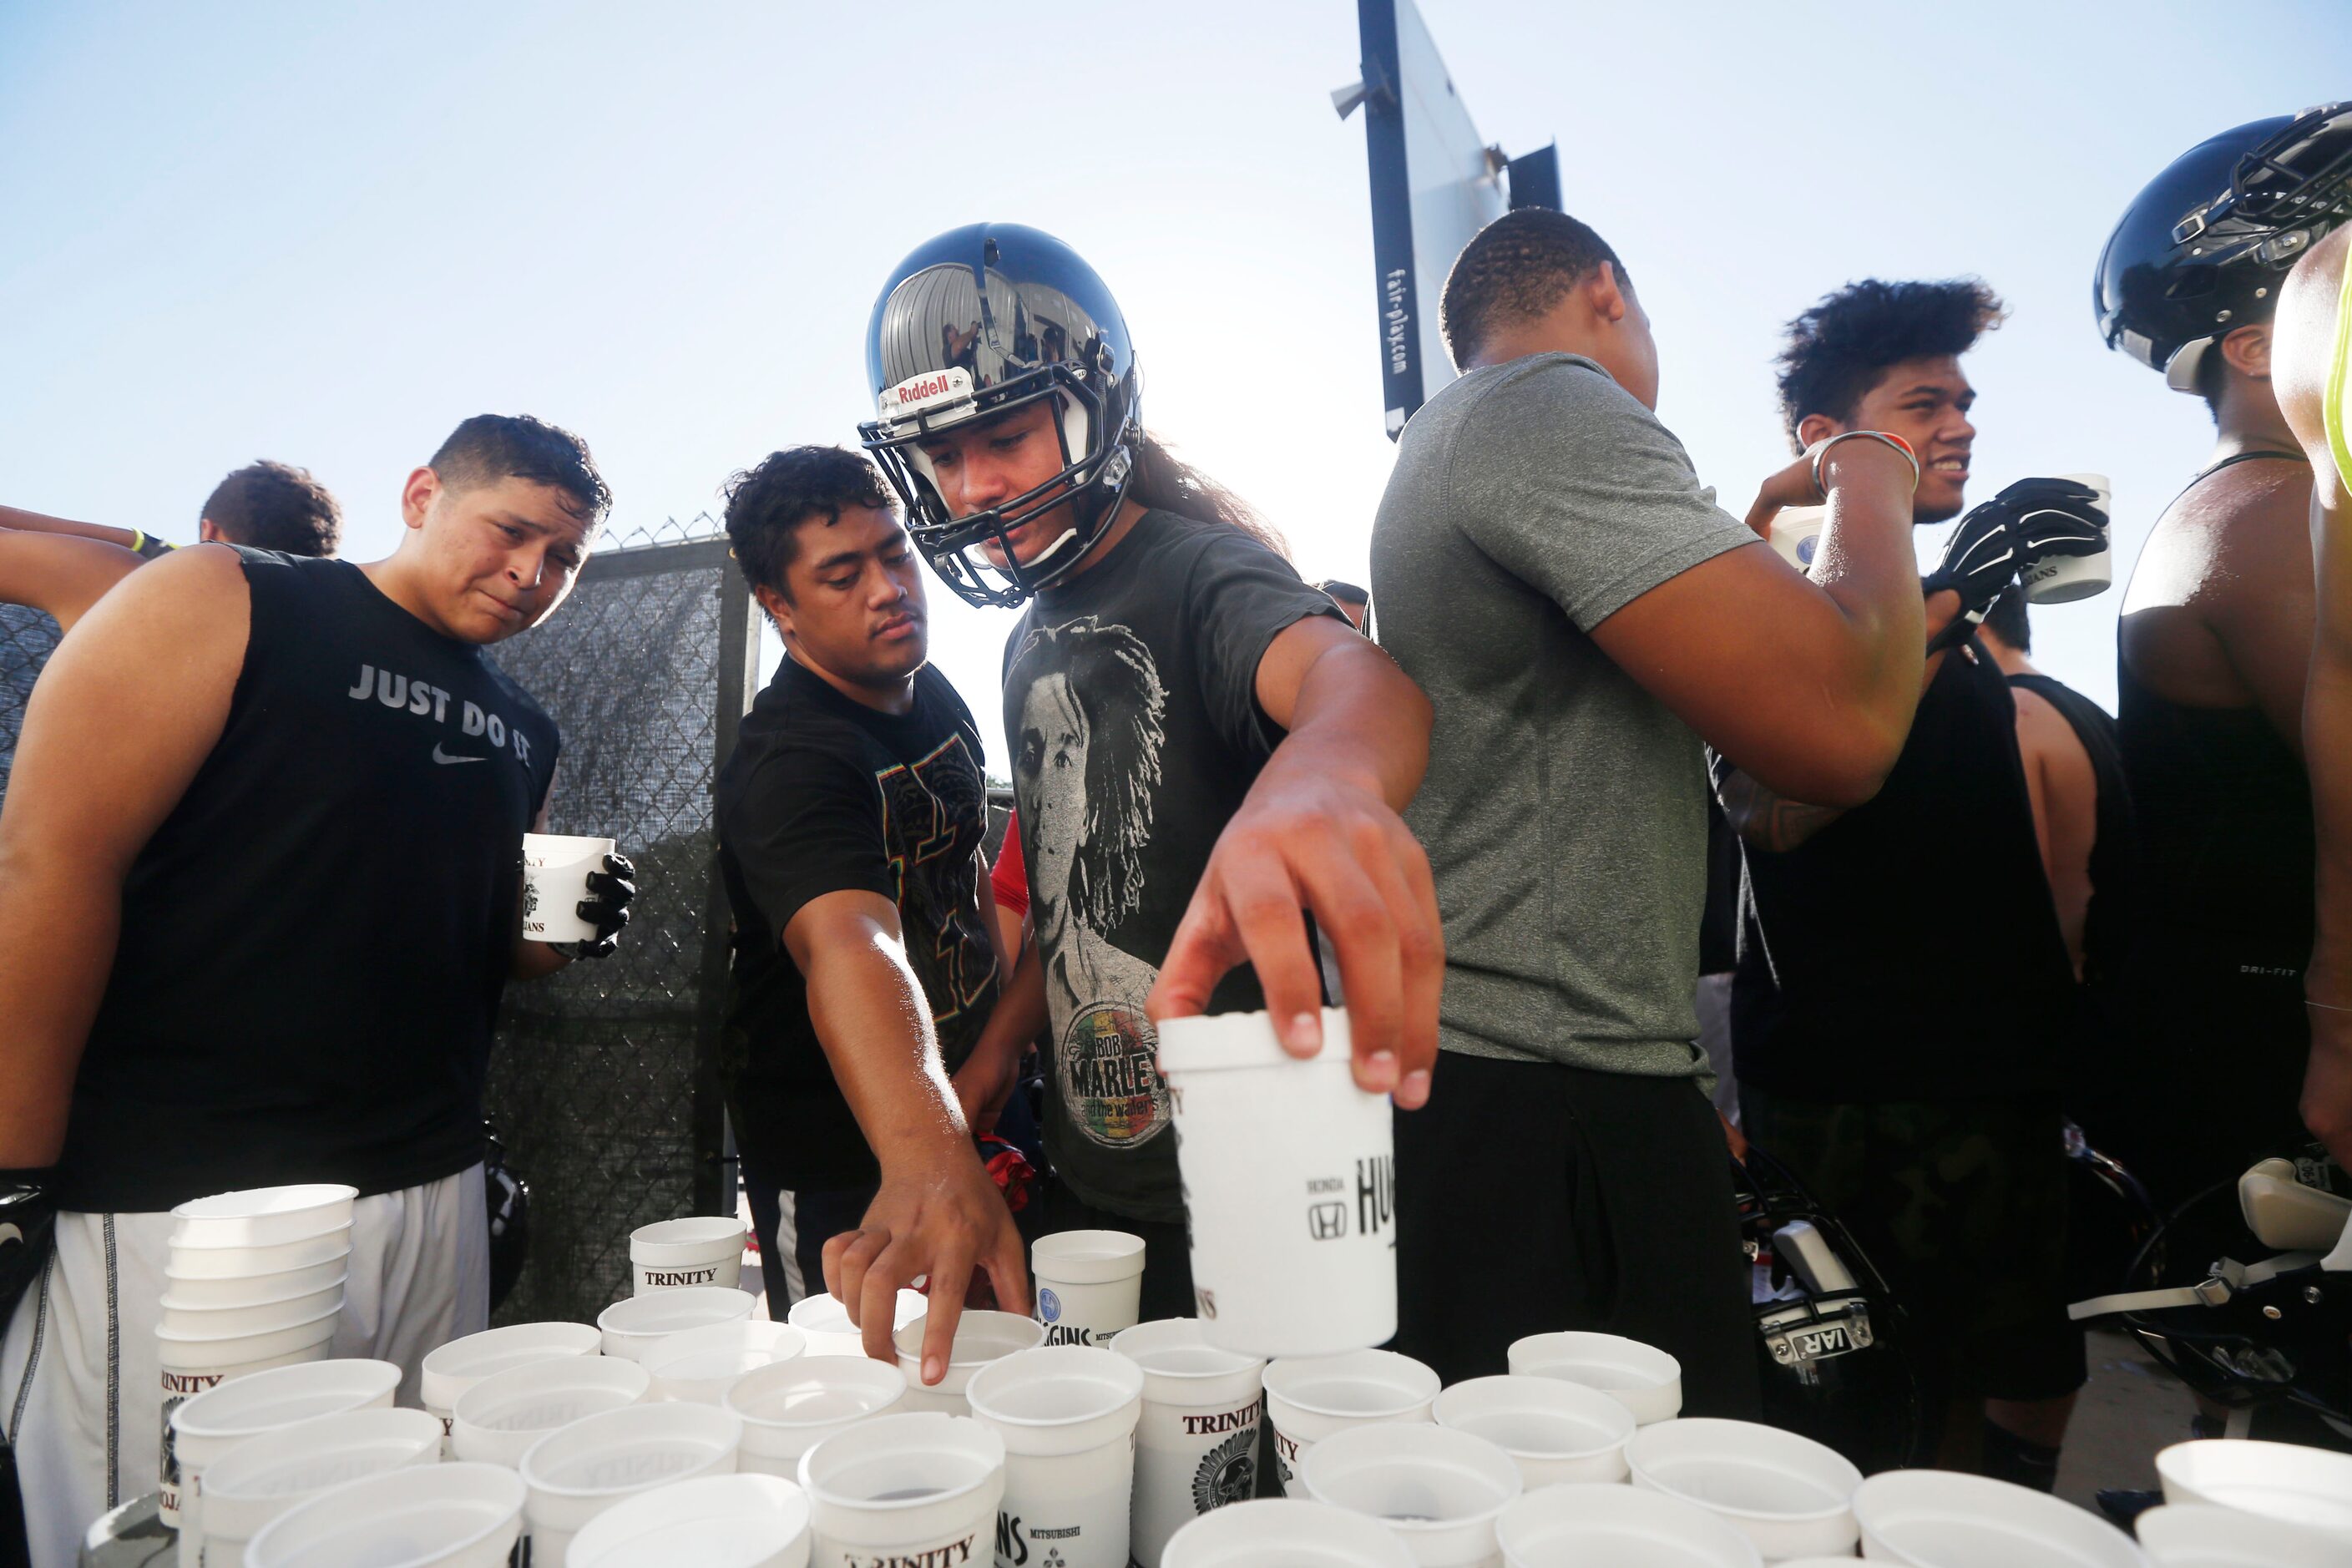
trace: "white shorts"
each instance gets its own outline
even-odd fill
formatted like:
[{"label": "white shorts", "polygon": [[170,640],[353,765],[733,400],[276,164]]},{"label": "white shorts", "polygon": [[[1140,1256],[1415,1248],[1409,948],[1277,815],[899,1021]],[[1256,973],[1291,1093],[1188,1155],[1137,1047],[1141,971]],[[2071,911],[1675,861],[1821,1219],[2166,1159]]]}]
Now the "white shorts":
[{"label": "white shorts", "polygon": [[[16,1453],[35,1568],[73,1568],[87,1528],[111,1507],[157,1490],[162,1453],[163,1395],[156,1339],[172,1218],[168,1213],[66,1214],[58,1216],[56,1250],[40,1282],[21,1301],[0,1344],[0,1414]],[[436,1183],[362,1198],[355,1205],[344,1306],[329,1355],[391,1360],[404,1369],[397,1403],[416,1405],[421,1359],[446,1341],[487,1327],[488,1277],[484,1173],[480,1164]]]}]

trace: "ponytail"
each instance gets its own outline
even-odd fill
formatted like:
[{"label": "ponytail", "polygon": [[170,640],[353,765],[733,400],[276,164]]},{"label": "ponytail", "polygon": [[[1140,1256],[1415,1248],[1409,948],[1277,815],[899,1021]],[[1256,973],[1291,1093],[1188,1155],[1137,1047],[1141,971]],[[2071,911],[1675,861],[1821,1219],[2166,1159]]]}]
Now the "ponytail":
[{"label": "ponytail", "polygon": [[1144,507],[1234,528],[1287,561],[1291,554],[1286,539],[1254,506],[1226,487],[1174,456],[1160,438],[1148,431],[1140,433],[1134,443],[1135,470],[1126,495]]}]

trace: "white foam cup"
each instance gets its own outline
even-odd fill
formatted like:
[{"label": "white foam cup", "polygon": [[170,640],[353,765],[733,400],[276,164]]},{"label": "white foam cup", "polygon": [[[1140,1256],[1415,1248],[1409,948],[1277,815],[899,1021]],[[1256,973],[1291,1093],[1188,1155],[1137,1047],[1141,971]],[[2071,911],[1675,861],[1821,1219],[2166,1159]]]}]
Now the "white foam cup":
[{"label": "white foam cup", "polygon": [[343,1300],[343,1276],[339,1273],[330,1284],[274,1300],[231,1305],[193,1302],[167,1292],[160,1300],[159,1329],[195,1338],[225,1338],[262,1333],[312,1321],[321,1314],[340,1310]]},{"label": "white foam cup", "polygon": [[171,1211],[174,1223],[168,1239],[173,1247],[263,1247],[310,1239],[338,1229],[347,1230],[352,1223],[357,1189],[336,1184],[313,1184],[233,1191],[182,1203]]},{"label": "white foam cup", "polygon": [[[2040,605],[2063,604],[2105,593],[2112,582],[2112,549],[2104,549],[2089,556],[2047,558],[2024,569],[2020,581],[2029,603]],[[2084,484],[2098,492],[2098,506],[2109,514],[2112,533],[2112,485],[2107,475],[2092,473],[2074,473],[2056,477]]]},{"label": "white foam cup", "polygon": [[748,1321],[759,1299],[751,1292],[721,1287],[683,1287],[633,1297],[609,1305],[597,1318],[604,1356],[637,1360],[657,1342],[677,1333],[718,1323]]},{"label": "white foam cup", "polygon": [[725,1392],[720,1404],[741,1419],[744,1428],[738,1468],[796,1479],[801,1457],[820,1442],[866,1419],[899,1410],[906,1390],[906,1376],[894,1363],[845,1356],[803,1357],[743,1373]]},{"label": "white foam cup", "polygon": [[350,1251],[351,1225],[347,1223],[318,1234],[268,1246],[207,1245],[198,1241],[169,1243],[165,1277],[175,1284],[202,1280],[239,1282],[334,1264],[327,1279],[341,1273]]},{"label": "white foam cup", "polygon": [[1809,1437],[1758,1423],[1703,1417],[1668,1420],[1638,1428],[1626,1447],[1626,1458],[1633,1486],[1663,1492],[1706,1509],[1746,1534],[1767,1559],[1851,1553],[1860,1535],[1850,1503],[1863,1479],[1858,1468],[1836,1451]]},{"label": "white foam cup", "polygon": [[1442,1384],[1436,1373],[1423,1363],[1395,1352],[1380,1350],[1359,1350],[1328,1356],[1278,1358],[1268,1364],[1264,1374],[1266,1416],[1274,1428],[1274,1451],[1282,1485],[1290,1488],[1304,1453],[1331,1433],[1361,1425],[1428,1422]]},{"label": "white foam cup", "polygon": [[445,1342],[425,1356],[420,1367],[420,1404],[441,1419],[445,1436],[448,1433],[457,1399],[482,1380],[512,1368],[544,1361],[598,1354],[602,1341],[601,1331],[590,1325],[562,1321],[515,1324],[479,1332]]},{"label": "white foam cup", "polygon": [[1444,1390],[1432,1410],[1435,1424],[1486,1438],[1510,1454],[1528,1489],[1561,1483],[1622,1481],[1629,1473],[1624,1449],[1636,1429],[1630,1411],[1606,1393],[1561,1379],[1514,1376],[1489,1376],[1467,1380]]},{"label": "white foam cup", "polygon": [[[864,1356],[862,1334],[850,1319],[845,1305],[826,1292],[819,1291],[807,1296],[789,1309],[786,1321],[807,1336],[803,1356]],[[902,1288],[896,1296],[893,1331],[921,1316],[928,1310],[928,1299],[919,1291]]]},{"label": "white foam cup", "polygon": [[614,838],[526,833],[523,839],[523,933],[528,940],[544,942],[571,942],[594,940],[595,926],[577,915],[577,904],[588,897],[588,876],[605,869],[605,858],[617,849]]},{"label": "white foam cup", "polygon": [[1160,1568],[1413,1568],[1412,1553],[1382,1524],[1367,1517],[1301,1499],[1269,1499],[1235,1503],[1186,1523],[1167,1543]]},{"label": "white foam cup", "polygon": [[2294,1444],[2242,1439],[2207,1439],[2175,1444],[2158,1452],[2156,1467],[2167,1503],[2209,1503],[2302,1524],[2352,1542],[2352,1456]]},{"label": "white foam cup", "polygon": [[808,1499],[795,1482],[763,1474],[727,1474],[673,1483],[629,1497],[590,1521],[573,1538],[569,1553],[572,1568],[803,1568],[810,1558]]},{"label": "white foam cup", "polygon": [[197,1484],[201,1535],[195,1560],[213,1568],[232,1568],[244,1562],[246,1543],[272,1520],[315,1494],[360,1478],[415,1465],[438,1462],[441,1440],[439,1423],[425,1411],[401,1408],[367,1407],[315,1417],[239,1441],[208,1462]]},{"label": "white foam cup", "polygon": [[2156,1568],[2346,1568],[2352,1563],[2352,1542],[2302,1525],[2210,1504],[2168,1504],[2142,1512],[2134,1522],[2138,1543]]},{"label": "white foam cup", "polygon": [[2095,1513],[2032,1489],[1979,1476],[1928,1469],[1884,1471],[1863,1481],[1852,1501],[1865,1559],[1946,1568],[2146,1568],[2146,1559],[2130,1539]]},{"label": "white foam cup", "polygon": [[264,1527],[253,1539],[242,1562],[249,1568],[498,1568],[506,1563],[520,1536],[526,1489],[513,1470],[484,1464],[454,1463],[410,1467],[362,1478],[307,1499]]},{"label": "white foam cup", "polygon": [[992,1555],[998,1513],[1004,1486],[1005,1448],[997,1435],[971,1419],[935,1412],[904,1412],[871,1418],[817,1443],[801,1459],[799,1481],[812,1501],[814,1559],[822,1564],[889,1563],[953,1565],[987,1562]]},{"label": "white foam cup", "polygon": [[1075,1230],[1042,1237],[1031,1247],[1031,1267],[1035,1291],[1036,1317],[1045,1325],[1047,1344],[1107,1345],[1112,1336],[1137,1322],[1145,1246],[1141,1237],[1111,1230]]},{"label": "white foam cup", "polygon": [[1512,1568],[1759,1568],[1764,1562],[1752,1542],[1724,1521],[1694,1505],[1664,1494],[1611,1484],[1557,1484],[1527,1493],[1504,1511],[1496,1531],[1504,1563]]},{"label": "white foam cup", "polygon": [[925,1384],[920,1374],[928,1315],[919,1317],[897,1329],[893,1340],[908,1387],[903,1408],[911,1411],[931,1410],[960,1415],[971,1413],[963,1392],[973,1375],[983,1366],[1004,1356],[1042,1344],[1045,1331],[1042,1322],[1016,1314],[988,1310],[966,1310],[958,1320],[944,1375],[937,1384]]},{"label": "white foam cup", "polygon": [[1143,1373],[1134,1362],[1104,1347],[1063,1344],[1018,1351],[979,1369],[966,1388],[972,1417],[1001,1438],[1007,1457],[996,1543],[1002,1558],[1019,1563],[1043,1563],[1053,1553],[1071,1568],[1125,1568],[1129,1559],[1131,1494],[1135,1466],[1134,1433],[1142,1409]]},{"label": "white foam cup", "polygon": [[319,1263],[265,1273],[226,1276],[184,1273],[167,1264],[163,1299],[164,1305],[198,1309],[244,1307],[280,1302],[343,1283],[347,1271],[347,1254],[340,1254]]},{"label": "white foam cup", "polygon": [[1396,1331],[1396,1285],[1392,1113],[1389,1099],[1354,1087],[1347,1013],[1326,1008],[1323,1048],[1310,1059],[1289,1056],[1265,1012],[1167,1019],[1158,1028],[1159,1058],[1169,1081],[1188,1217],[1192,1269],[1200,1322],[1212,1343],[1259,1356],[1329,1354],[1381,1343]]},{"label": "white foam cup", "polygon": [[[324,1360],[324,1339],[283,1355],[302,1357],[244,1372],[227,1371],[177,1374],[168,1362],[164,1367],[160,1488],[166,1522],[193,1533],[200,1530],[192,1500],[194,1483],[211,1460],[246,1438],[324,1415],[391,1405],[402,1373],[394,1363],[371,1360]],[[195,1385],[208,1376],[215,1381],[200,1389]]]},{"label": "white foam cup", "polygon": [[1643,1342],[1612,1334],[1585,1331],[1563,1331],[1528,1336],[1509,1345],[1507,1368],[1511,1375],[1560,1378],[1602,1390],[1623,1404],[1642,1426],[1678,1415],[1682,1402],[1681,1366],[1675,1357]]},{"label": "white foam cup", "polygon": [[653,1379],[652,1399],[719,1405],[729,1387],[747,1371],[798,1357],[804,1344],[804,1335],[788,1324],[763,1320],[748,1320],[690,1330],[665,1338],[645,1352],[641,1361]]},{"label": "white foam cup", "polygon": [[1299,1474],[1305,1491],[1312,1500],[1381,1520],[1424,1568],[1477,1568],[1496,1560],[1496,1521],[1525,1489],[1518,1469],[1507,1453],[1484,1438],[1432,1425],[1388,1425],[1352,1427],[1334,1433],[1302,1457]]},{"label": "white foam cup", "polygon": [[644,1402],[649,1391],[651,1378],[638,1363],[619,1358],[583,1355],[541,1361],[513,1367],[481,1379],[456,1399],[450,1425],[449,1450],[455,1459],[518,1467],[524,1454],[543,1436],[583,1418]]},{"label": "white foam cup", "polygon": [[1174,1319],[1141,1323],[1115,1336],[1110,1349],[1134,1361],[1144,1373],[1143,1405],[1137,1429],[1137,1458],[1130,1520],[1130,1554],[1140,1568],[1160,1568],[1162,1552],[1176,1530],[1216,1508],[1251,1499],[1255,1489],[1255,1458],[1261,1422],[1264,1360],[1210,1343],[1198,1319]]},{"label": "white foam cup", "polygon": [[1783,507],[1769,524],[1769,542],[1774,550],[1801,572],[1809,572],[1815,559],[1821,536],[1825,530],[1827,508],[1823,506]]},{"label": "white foam cup", "polygon": [[571,1539],[590,1521],[629,1496],[678,1481],[734,1471],[741,1432],[740,1420],[722,1408],[694,1404],[667,1403],[632,1405],[588,1415],[545,1436],[524,1453],[518,1469],[526,1485],[525,1521],[530,1542],[530,1568],[565,1568]]},{"label": "white foam cup", "polygon": [[690,1286],[739,1287],[747,1225],[737,1216],[690,1216],[647,1225],[631,1233],[630,1247],[636,1293]]}]

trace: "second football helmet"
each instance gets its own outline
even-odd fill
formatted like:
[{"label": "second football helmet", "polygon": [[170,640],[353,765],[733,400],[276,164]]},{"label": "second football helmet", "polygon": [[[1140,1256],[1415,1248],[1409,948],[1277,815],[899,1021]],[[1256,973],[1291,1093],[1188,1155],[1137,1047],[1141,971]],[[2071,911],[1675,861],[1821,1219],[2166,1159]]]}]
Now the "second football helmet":
[{"label": "second football helmet", "polygon": [[2095,308],[2104,342],[2164,374],[2174,390],[2194,392],[2203,352],[2233,329],[2270,319],[2280,284],[2298,257],[2352,214],[2352,101],[2251,122],[2220,133],[2181,155],[2144,188],[2123,216],[2102,250],[2094,282]]}]

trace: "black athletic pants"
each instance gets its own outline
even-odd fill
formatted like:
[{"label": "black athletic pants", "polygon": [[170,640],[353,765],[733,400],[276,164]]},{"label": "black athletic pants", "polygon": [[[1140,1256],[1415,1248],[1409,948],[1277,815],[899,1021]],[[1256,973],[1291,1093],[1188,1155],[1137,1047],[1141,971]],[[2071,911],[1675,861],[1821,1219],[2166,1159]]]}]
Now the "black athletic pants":
[{"label": "black athletic pants", "polygon": [[1396,1114],[1400,1330],[1394,1348],[1431,1365],[1445,1384],[1506,1371],[1508,1344],[1527,1335],[1564,1329],[1622,1334],[1667,1351],[1683,1363],[1684,1414],[1755,1419],[1761,1411],[1757,1346],[1726,1142],[1715,1111],[1692,1079],[1639,1077],[1441,1052],[1427,1106]]}]

